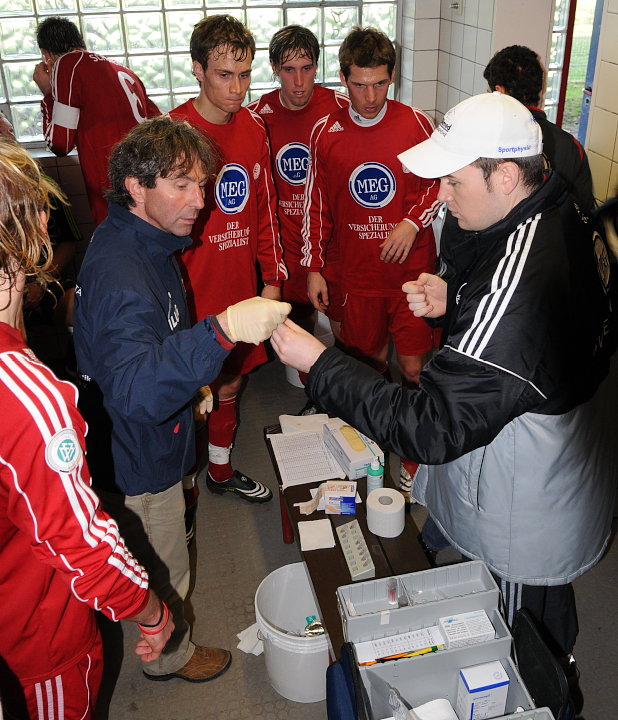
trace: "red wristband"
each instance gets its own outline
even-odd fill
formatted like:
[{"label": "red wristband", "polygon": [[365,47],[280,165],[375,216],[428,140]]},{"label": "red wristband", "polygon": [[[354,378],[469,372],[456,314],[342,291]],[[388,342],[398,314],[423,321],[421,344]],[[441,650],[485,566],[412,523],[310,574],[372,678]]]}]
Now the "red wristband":
[{"label": "red wristband", "polygon": [[168,621],[169,617],[169,611],[167,606],[165,602],[161,601],[162,611],[162,618],[157,625],[153,626],[144,626],[138,623],[138,627],[143,634],[150,635],[155,635],[161,632],[166,625]]}]

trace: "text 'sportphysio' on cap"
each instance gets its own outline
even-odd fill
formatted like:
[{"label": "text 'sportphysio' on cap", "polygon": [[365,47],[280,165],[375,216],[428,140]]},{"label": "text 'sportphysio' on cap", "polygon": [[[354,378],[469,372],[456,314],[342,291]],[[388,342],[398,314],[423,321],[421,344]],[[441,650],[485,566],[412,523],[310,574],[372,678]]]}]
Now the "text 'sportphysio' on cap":
[{"label": "text 'sportphysio' on cap", "polygon": [[514,98],[496,91],[470,97],[449,110],[430,138],[398,155],[402,164],[419,177],[430,178],[442,177],[457,171],[483,157],[503,159],[534,156],[542,153],[542,136],[540,127],[526,107]]}]

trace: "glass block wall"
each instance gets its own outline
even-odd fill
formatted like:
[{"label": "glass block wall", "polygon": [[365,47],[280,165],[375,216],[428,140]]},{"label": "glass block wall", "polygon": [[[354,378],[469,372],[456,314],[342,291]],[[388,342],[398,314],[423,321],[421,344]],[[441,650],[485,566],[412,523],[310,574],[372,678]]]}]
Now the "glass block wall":
[{"label": "glass block wall", "polygon": [[570,0],[556,0],[554,12],[554,20],[549,61],[547,68],[547,78],[544,108],[548,118],[555,123],[560,96],[560,90],[565,53],[567,28],[570,5]]},{"label": "glass block wall", "polygon": [[37,23],[48,15],[62,15],[70,18],[80,27],[88,49],[112,58],[134,70],[143,81],[150,95],[163,112],[196,95],[196,82],[192,75],[188,45],[194,24],[207,15],[227,12],[245,22],[255,35],[257,47],[248,102],[274,86],[267,49],[271,36],[281,27],[288,24],[299,24],[310,28],[318,36],[322,50],[317,80],[329,86],[339,86],[337,52],[342,39],[354,24],[374,25],[394,40],[396,36],[397,8],[396,0],[354,0],[311,2],[297,0],[0,0],[0,107],[12,121],[19,141],[42,141],[42,124],[40,112],[40,92],[32,79],[34,67],[41,59],[35,36]]}]

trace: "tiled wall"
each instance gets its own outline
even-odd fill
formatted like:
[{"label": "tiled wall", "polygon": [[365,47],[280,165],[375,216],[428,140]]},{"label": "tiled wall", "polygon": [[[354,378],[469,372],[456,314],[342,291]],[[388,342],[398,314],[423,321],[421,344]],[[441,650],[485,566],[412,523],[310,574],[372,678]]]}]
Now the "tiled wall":
[{"label": "tiled wall", "polygon": [[56,180],[70,200],[74,217],[83,237],[83,242],[77,253],[76,261],[79,265],[81,257],[92,234],[94,226],[90,210],[78,157],[75,152],[65,157],[55,157],[45,151],[32,152],[32,155],[37,158],[44,172]]},{"label": "tiled wall", "polygon": [[399,97],[400,101],[426,111],[431,117],[435,119],[439,36],[440,30],[440,14],[441,4],[440,0],[403,0],[402,32],[400,66],[400,84]]},{"label": "tiled wall", "polygon": [[550,0],[472,0],[403,0],[400,100],[424,109],[438,121],[448,109],[467,97],[488,90],[482,74],[488,61],[496,51],[510,44],[524,44],[532,48],[546,61],[549,54],[553,6]]},{"label": "tiled wall", "polygon": [[486,85],[482,77],[483,70],[491,55],[491,44],[494,15],[494,3],[487,0],[460,0],[458,8],[451,8],[452,0],[403,0],[400,100],[425,110],[437,121],[451,107],[470,95],[485,91]]},{"label": "tiled wall", "polygon": [[589,126],[586,145],[593,178],[595,196],[600,202],[618,193],[618,41],[618,0],[606,0],[604,11],[591,105]]},{"label": "tiled wall", "polygon": [[492,34],[494,19],[494,3],[483,0],[464,0],[462,13],[450,8],[450,2],[442,2],[438,61],[437,110],[440,117],[449,109],[465,98],[486,91],[487,86],[483,76],[484,69],[492,54]]}]

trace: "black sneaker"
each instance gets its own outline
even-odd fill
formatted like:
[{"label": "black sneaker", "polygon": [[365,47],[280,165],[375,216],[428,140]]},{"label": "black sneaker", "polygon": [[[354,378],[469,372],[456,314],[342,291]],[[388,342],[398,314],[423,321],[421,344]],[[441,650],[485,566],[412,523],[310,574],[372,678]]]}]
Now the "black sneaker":
[{"label": "black sneaker", "polygon": [[582,711],[584,703],[584,699],[579,682],[580,673],[573,654],[570,654],[559,658],[559,662],[564,672],[567,682],[570,697],[573,704],[575,715],[579,716]]},{"label": "black sneaker", "polygon": [[207,475],[206,484],[209,490],[216,494],[222,494],[228,492],[234,493],[246,500],[253,503],[264,503],[272,500],[272,494],[271,490],[262,484],[235,470],[231,478],[223,482],[218,482],[214,481],[209,472]]},{"label": "black sneaker", "polygon": [[306,404],[297,414],[297,416],[308,416],[317,414],[321,414],[325,412],[320,407],[316,405],[309,399]]}]

